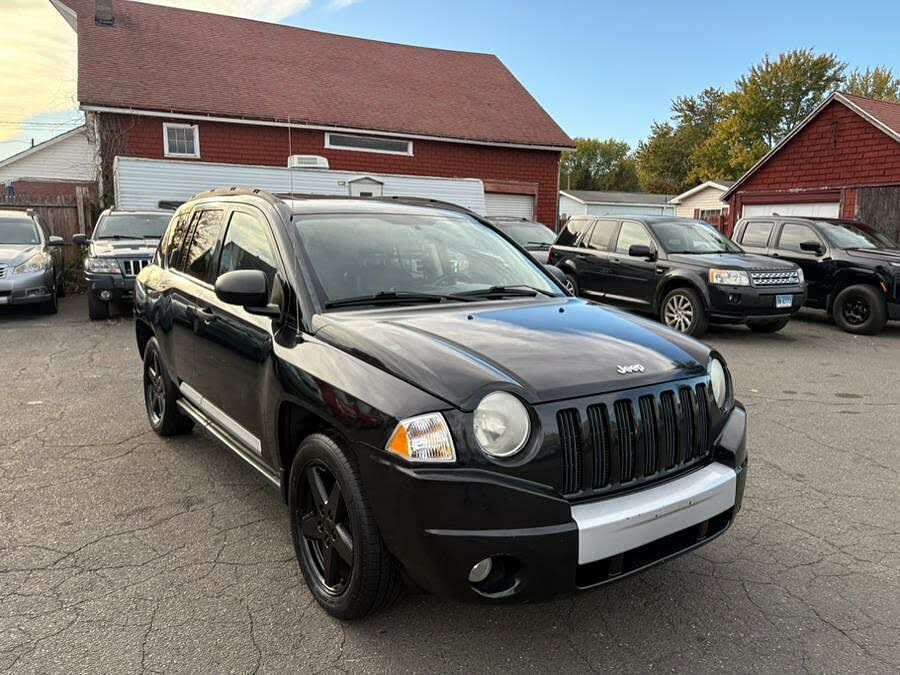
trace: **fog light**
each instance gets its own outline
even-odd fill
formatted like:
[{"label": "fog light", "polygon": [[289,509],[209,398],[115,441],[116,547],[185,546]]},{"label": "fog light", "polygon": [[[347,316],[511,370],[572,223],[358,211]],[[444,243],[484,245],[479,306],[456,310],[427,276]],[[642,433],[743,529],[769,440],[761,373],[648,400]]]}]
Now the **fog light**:
[{"label": "fog light", "polygon": [[109,301],[112,296],[109,290],[104,290],[100,292],[100,296],[101,300],[105,301]]},{"label": "fog light", "polygon": [[492,563],[491,558],[485,558],[473,566],[469,574],[468,580],[472,583],[479,583],[485,580],[489,575],[492,569]]}]

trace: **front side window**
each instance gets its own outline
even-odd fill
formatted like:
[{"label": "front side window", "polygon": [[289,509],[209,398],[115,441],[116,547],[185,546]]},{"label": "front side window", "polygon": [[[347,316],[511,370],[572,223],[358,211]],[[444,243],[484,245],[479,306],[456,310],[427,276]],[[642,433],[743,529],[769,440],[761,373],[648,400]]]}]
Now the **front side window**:
[{"label": "front side window", "polygon": [[590,235],[588,242],[588,246],[594,250],[606,252],[611,250],[611,241],[617,222],[613,220],[598,220]]},{"label": "front side window", "polygon": [[34,221],[29,218],[10,218],[2,217],[0,220],[0,244],[18,245],[39,244],[41,241],[37,226]]},{"label": "front side window", "polygon": [[237,270],[259,270],[265,273],[270,291],[274,288],[274,280],[277,272],[276,257],[266,233],[266,224],[251,215],[237,210],[232,214],[223,243],[219,261],[218,275]]},{"label": "front side window", "polygon": [[767,246],[770,234],[774,226],[774,222],[758,221],[748,222],[745,228],[742,237],[741,242],[744,246],[760,248]]},{"label": "front side window", "polygon": [[148,214],[130,213],[110,213],[101,217],[93,234],[94,239],[148,238],[160,239],[166,230],[171,218],[171,213]]},{"label": "front side window", "polygon": [[742,249],[708,223],[696,220],[658,221],[650,224],[650,228],[667,254],[691,254],[724,253],[728,252],[741,253]]},{"label": "front side window", "polygon": [[628,256],[631,245],[644,245],[653,248],[652,240],[644,227],[638,223],[626,221],[622,223],[617,241],[616,252]]},{"label": "front side window", "polygon": [[199,135],[199,129],[197,125],[174,124],[163,123],[164,153],[166,157],[177,157],[200,158]]},{"label": "front side window", "polygon": [[377,214],[337,214],[295,215],[295,221],[306,258],[324,304],[347,299],[386,293],[444,296],[448,301],[455,295],[476,294],[498,287],[514,287],[524,293],[558,296],[562,293],[529,257],[492,229],[465,215],[421,215],[381,213]]},{"label": "front side window", "polygon": [[807,225],[799,223],[786,223],[782,228],[779,240],[779,248],[786,250],[809,254],[803,250],[800,245],[805,242],[814,242],[819,243],[819,239],[811,227]]},{"label": "front side window", "polygon": [[196,278],[204,281],[208,279],[216,245],[223,223],[223,212],[219,210],[203,210],[196,219],[189,247],[187,251],[184,267],[184,271]]}]

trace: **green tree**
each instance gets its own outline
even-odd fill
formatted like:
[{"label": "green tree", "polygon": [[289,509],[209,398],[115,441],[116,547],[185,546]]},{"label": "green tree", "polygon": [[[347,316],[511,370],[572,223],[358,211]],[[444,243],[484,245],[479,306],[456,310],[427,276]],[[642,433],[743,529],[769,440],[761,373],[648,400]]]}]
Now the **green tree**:
[{"label": "green tree", "polygon": [[560,169],[560,185],[562,189],[632,191],[639,189],[639,185],[635,160],[631,157],[629,144],[612,138],[605,140],[586,138],[575,138],[576,149],[562,154]]},{"label": "green tree", "polygon": [[900,102],[900,77],[895,77],[891,69],[883,66],[877,66],[873,69],[868,68],[864,71],[857,69],[851,72],[847,78],[843,89],[848,93],[873,99],[895,102]]}]

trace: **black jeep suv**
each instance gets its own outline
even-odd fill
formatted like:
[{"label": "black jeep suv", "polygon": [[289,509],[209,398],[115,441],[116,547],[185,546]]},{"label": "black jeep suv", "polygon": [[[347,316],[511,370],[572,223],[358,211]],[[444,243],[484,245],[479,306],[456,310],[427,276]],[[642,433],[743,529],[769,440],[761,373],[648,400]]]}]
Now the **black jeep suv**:
[{"label": "black jeep suv", "polygon": [[84,271],[88,292],[88,312],[90,320],[109,319],[111,306],[128,310],[132,305],[134,281],[140,270],[148,264],[172,215],[172,211],[138,211],[114,209],[106,209],[99,217],[90,240],[82,233],[74,235],[73,243],[89,247],[84,263]]},{"label": "black jeep suv", "polygon": [[550,250],[549,262],[564,271],[568,289],[574,294],[627,306],[632,309],[653,314],[669,327],[696,337],[703,337],[709,323],[745,323],[755,332],[774,332],[783,328],[805,301],[805,285],[802,271],[793,263],[748,254],[706,222],[691,219],[660,216],[607,217],[577,216],[569,221]]},{"label": "black jeep suv", "polygon": [[299,565],[315,599],[330,613],[343,618],[362,616],[386,604],[400,590],[401,571],[421,587],[447,596],[495,601],[552,596],[609,582],[707,542],[727,529],[741,505],[746,472],[746,413],[736,400],[724,360],[705,345],[655,324],[569,296],[552,274],[491,224],[455,206],[424,206],[412,200],[340,199],[282,200],[258,191],[231,189],[200,194],[178,209],[152,263],[139,274],[135,290],[135,320],[148,421],[163,436],[201,426],[280,489],[289,506],[292,534]]},{"label": "black jeep suv", "polygon": [[772,216],[740,219],[735,228],[735,238],[746,250],[795,263],[803,269],[808,285],[807,305],[826,310],[840,328],[851,333],[872,334],[881,331],[888,319],[900,320],[900,251],[888,237],[861,223],[835,219]]}]

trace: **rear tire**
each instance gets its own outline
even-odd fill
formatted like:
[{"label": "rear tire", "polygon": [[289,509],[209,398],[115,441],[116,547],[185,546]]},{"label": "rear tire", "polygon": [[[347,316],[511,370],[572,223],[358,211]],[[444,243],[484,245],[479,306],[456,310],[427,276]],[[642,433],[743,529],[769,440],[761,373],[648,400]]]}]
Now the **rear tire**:
[{"label": "rear tire", "polygon": [[779,331],[785,327],[790,321],[790,316],[778,319],[747,323],[751,331],[761,333],[774,333]]},{"label": "rear tire", "polygon": [[578,282],[575,276],[567,273],[565,276],[566,279],[564,284],[567,291],[569,291],[572,295],[577,296],[579,295],[579,289]]},{"label": "rear tire", "polygon": [[667,293],[662,302],[660,308],[659,320],[668,327],[691,336],[700,338],[705,335],[708,327],[709,317],[702,300],[697,292],[693,289],[685,286],[673,289]]},{"label": "rear tire", "polygon": [[323,609],[333,616],[346,620],[364,617],[383,609],[397,598],[402,588],[399,566],[384,544],[365,494],[355,461],[332,436],[316,433],[303,440],[293,460],[289,480],[289,502],[292,536],[298,562],[310,592]]},{"label": "rear tire", "polygon": [[874,334],[880,332],[886,324],[886,309],[882,294],[874,287],[863,284],[846,287],[836,296],[832,311],[835,322],[844,331],[856,334]]},{"label": "rear tire", "polygon": [[177,407],[177,401],[180,395],[176,386],[166,372],[157,340],[151,337],[146,346],[144,353],[143,379],[145,403],[149,423],[154,432],[163,437],[185,434],[191,431],[195,423]]},{"label": "rear tire", "polygon": [[94,292],[88,292],[88,312],[90,320],[103,320],[108,319],[110,315],[109,310],[109,303],[101,300]]}]

